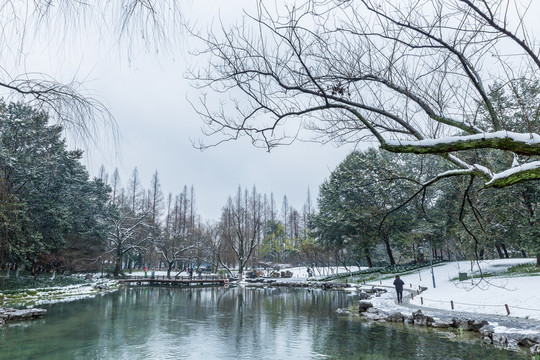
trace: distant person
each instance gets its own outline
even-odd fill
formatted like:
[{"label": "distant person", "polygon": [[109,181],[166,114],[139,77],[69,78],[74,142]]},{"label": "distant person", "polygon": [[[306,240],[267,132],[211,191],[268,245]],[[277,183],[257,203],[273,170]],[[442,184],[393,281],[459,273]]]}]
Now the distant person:
[{"label": "distant person", "polygon": [[192,279],[193,277],[193,268],[189,268],[189,279]]},{"label": "distant person", "polygon": [[155,270],[153,267],[151,274],[151,279],[155,279]]},{"label": "distant person", "polygon": [[396,276],[394,281],[393,284],[395,287],[397,294],[397,299],[398,303],[402,303],[403,291],[404,282],[400,279],[400,276]]},{"label": "distant person", "polygon": [[145,265],[143,269],[144,271],[144,276],[146,279],[147,275],[147,270]]},{"label": "distant person", "polygon": [[202,270],[199,266],[198,271],[198,278],[201,279],[202,279]]}]

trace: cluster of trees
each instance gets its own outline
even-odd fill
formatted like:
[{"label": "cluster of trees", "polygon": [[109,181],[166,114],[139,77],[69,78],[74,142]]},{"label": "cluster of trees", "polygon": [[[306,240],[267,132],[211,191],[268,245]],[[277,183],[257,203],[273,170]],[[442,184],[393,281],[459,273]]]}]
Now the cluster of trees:
[{"label": "cluster of trees", "polygon": [[[269,7],[259,0],[256,13],[246,15],[241,25],[216,28],[198,36],[206,45],[200,54],[211,55],[212,61],[193,71],[193,80],[198,87],[226,97],[228,101],[216,101],[215,97],[202,97],[198,110],[207,127],[207,134],[220,137],[215,143],[236,139],[239,134],[248,136],[254,145],[270,149],[309,134],[310,140],[356,144],[367,139],[378,143],[380,148],[396,154],[438,155],[445,163],[427,176],[418,166],[412,167],[423,201],[407,199],[391,183],[378,185],[391,196],[373,196],[373,202],[354,203],[376,186],[372,183],[362,189],[342,189],[333,182],[348,184],[357,180],[343,175],[327,182],[322,188],[321,213],[315,220],[315,230],[325,241],[339,245],[358,242],[353,238],[378,239],[384,244],[390,263],[395,262],[391,242],[416,244],[403,239],[410,229],[410,237],[426,238],[429,233],[437,239],[456,237],[455,243],[468,240],[476,257],[481,257],[491,242],[497,253],[505,255],[512,248],[535,253],[540,264],[536,229],[536,180],[540,179],[540,137],[538,133],[540,94],[540,46],[531,30],[533,15],[529,5],[507,0],[474,1],[468,0],[431,1],[408,1],[374,0],[344,1],[336,0],[306,1],[296,6]],[[448,217],[446,230],[435,220],[449,216],[442,203],[449,209],[458,202],[458,216]],[[402,220],[410,215],[419,218],[428,217],[422,230]],[[372,246],[366,239],[358,250],[370,261]],[[378,221],[368,221],[357,213],[364,211]],[[366,170],[361,176],[376,176]],[[418,216],[417,207],[427,210]],[[357,219],[341,223],[337,219]],[[404,158],[395,155],[396,164]],[[499,193],[490,188],[504,188]],[[338,203],[333,197],[350,204]]]},{"label": "cluster of trees", "polygon": [[125,188],[121,187],[117,169],[111,177],[102,169],[100,178],[112,187],[111,204],[113,210],[108,220],[108,236],[105,255],[102,259],[114,263],[114,275],[120,276],[124,269],[147,267],[166,268],[169,277],[174,270],[179,271],[188,268],[210,267],[214,271],[224,269],[231,273],[235,271],[242,277],[246,269],[259,267],[262,263],[301,261],[301,244],[308,237],[307,224],[312,207],[308,190],[308,198],[302,214],[288,204],[287,196],[283,200],[282,212],[278,214],[273,194],[269,196],[258,193],[255,187],[250,191],[239,187],[236,196],[229,197],[222,210],[221,218],[216,222],[205,222],[197,211],[194,186],[189,189],[185,186],[181,194],[174,196],[170,192],[165,201],[160,185],[158,173],[154,172],[149,190],[143,189],[140,183],[137,170],[135,168]]},{"label": "cluster of trees", "polygon": [[[502,189],[485,188],[479,184],[463,178],[448,178],[426,187],[424,183],[435,174],[446,171],[449,166],[436,156],[416,156],[408,154],[392,154],[386,151],[371,148],[365,151],[351,153],[321,186],[319,197],[319,212],[311,217],[312,235],[322,243],[331,245],[363,258],[368,266],[372,266],[372,256],[376,255],[379,261],[384,254],[386,264],[394,265],[401,259],[408,261],[422,261],[431,251],[434,258],[447,259],[507,258],[511,256],[540,256],[540,239],[538,235],[537,210],[540,205],[539,186],[533,181]],[[478,156],[474,151],[462,156]],[[492,161],[501,161],[496,154]]]},{"label": "cluster of trees", "polygon": [[170,192],[165,200],[160,183],[158,171],[153,174],[148,190],[142,186],[137,168],[134,169],[125,187],[122,187],[118,169],[116,169],[110,177],[102,166],[98,177],[111,187],[111,195],[109,203],[111,210],[107,222],[108,235],[105,245],[105,252],[100,260],[114,265],[113,275],[118,276],[123,275],[123,269],[141,268],[145,266],[167,268],[169,277],[173,268],[182,269],[186,264],[199,266],[204,259],[201,253],[201,245],[206,242],[208,234],[201,224],[201,218],[195,210],[195,194],[193,186],[188,190],[186,185],[180,194],[174,195]]},{"label": "cluster of trees", "polygon": [[83,152],[76,150],[68,150],[59,125],[49,125],[49,115],[22,104],[1,102],[0,107],[0,267],[10,269],[29,269],[36,275],[43,271],[60,270],[98,270],[106,266],[118,277],[126,269],[149,267],[167,268],[169,275],[174,268],[198,267],[203,263],[210,264],[214,270],[219,267],[238,268],[241,275],[248,264],[252,266],[258,261],[282,261],[297,260],[301,242],[307,237],[307,220],[313,208],[309,195],[302,214],[288,204],[287,196],[283,198],[282,215],[278,213],[273,195],[260,195],[254,187],[252,192],[238,190],[238,194],[224,205],[221,220],[216,223],[204,222],[195,205],[195,188],[185,186],[179,195],[163,195],[157,170],[153,175],[148,188],[142,186],[137,168],[132,173],[126,184],[122,186],[118,168],[111,175],[102,167],[97,177],[92,180],[80,160]]}]

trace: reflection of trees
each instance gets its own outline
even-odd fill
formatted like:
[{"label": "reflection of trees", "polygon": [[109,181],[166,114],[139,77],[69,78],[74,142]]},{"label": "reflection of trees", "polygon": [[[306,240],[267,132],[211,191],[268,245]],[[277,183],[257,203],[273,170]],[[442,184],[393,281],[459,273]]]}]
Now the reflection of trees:
[{"label": "reflection of trees", "polygon": [[242,288],[234,288],[220,295],[218,306],[218,311],[226,315],[216,317],[216,324],[221,331],[228,336],[231,344],[235,344],[239,353],[264,353],[278,347],[276,344],[283,343],[286,348],[289,341],[295,342],[297,336],[310,337],[309,342],[317,342],[319,337],[330,324],[332,320],[326,314],[333,314],[338,307],[347,305],[347,294],[336,292],[314,291],[283,288],[266,288],[262,289]]}]

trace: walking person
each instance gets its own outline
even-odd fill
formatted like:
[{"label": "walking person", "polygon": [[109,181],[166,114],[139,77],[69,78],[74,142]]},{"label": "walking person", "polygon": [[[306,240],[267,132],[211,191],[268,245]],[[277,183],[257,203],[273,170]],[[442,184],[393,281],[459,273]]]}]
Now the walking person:
[{"label": "walking person", "polygon": [[398,303],[402,303],[403,291],[404,282],[401,280],[399,276],[396,276],[394,281],[393,284],[395,287],[397,294],[397,301]]}]

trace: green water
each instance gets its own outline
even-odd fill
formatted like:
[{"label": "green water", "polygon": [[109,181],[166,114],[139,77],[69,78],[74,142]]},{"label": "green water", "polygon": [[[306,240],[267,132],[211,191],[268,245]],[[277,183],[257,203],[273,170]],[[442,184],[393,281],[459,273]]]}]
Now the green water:
[{"label": "green water", "polygon": [[127,289],[95,298],[46,306],[49,312],[44,319],[14,323],[0,327],[0,359],[249,359],[431,359],[529,359],[524,353],[506,351],[482,344],[479,340],[451,341],[443,333],[423,329],[415,330],[405,325],[383,325],[363,321],[347,316],[339,316],[334,310],[350,305],[354,298],[342,292],[311,291],[302,289],[206,288],[144,288]]}]

